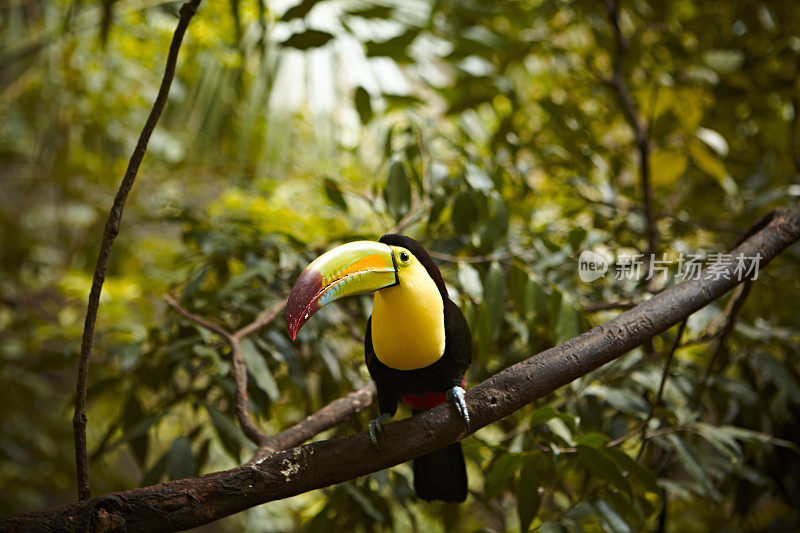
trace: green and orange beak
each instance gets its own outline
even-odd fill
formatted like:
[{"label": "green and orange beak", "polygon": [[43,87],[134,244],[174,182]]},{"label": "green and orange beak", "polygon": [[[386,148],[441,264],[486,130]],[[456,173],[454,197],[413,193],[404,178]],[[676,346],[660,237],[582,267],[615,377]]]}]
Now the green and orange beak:
[{"label": "green and orange beak", "polygon": [[317,311],[329,303],[346,296],[364,294],[397,284],[399,280],[392,250],[389,245],[371,241],[356,241],[335,247],[316,259],[300,274],[293,287],[287,303],[287,326],[293,341],[304,323]]}]

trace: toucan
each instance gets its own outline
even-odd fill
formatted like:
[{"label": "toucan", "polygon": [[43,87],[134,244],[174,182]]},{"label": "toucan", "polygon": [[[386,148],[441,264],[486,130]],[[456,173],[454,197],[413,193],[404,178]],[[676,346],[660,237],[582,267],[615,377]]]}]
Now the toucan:
[{"label": "toucan", "polygon": [[[354,241],[331,249],[310,263],[295,282],[287,303],[287,326],[293,341],[302,326],[314,313],[327,304],[343,297],[374,292],[372,314],[367,322],[364,342],[366,366],[376,385],[379,416],[370,422],[370,438],[376,447],[382,423],[394,415],[401,400],[416,414],[451,399],[463,420],[469,427],[469,414],[464,397],[464,376],[471,359],[471,337],[468,325],[461,311],[450,299],[440,272],[430,255],[416,240],[404,235],[386,234],[377,241]],[[467,477],[461,446],[459,442],[413,460],[414,486],[417,496],[428,501],[463,502],[467,494]]]}]

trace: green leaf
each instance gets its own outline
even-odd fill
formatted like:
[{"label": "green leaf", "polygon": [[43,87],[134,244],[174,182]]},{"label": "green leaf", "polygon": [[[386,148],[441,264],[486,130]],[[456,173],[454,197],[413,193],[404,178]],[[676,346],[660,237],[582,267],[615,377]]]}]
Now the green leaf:
[{"label": "green leaf", "polygon": [[209,457],[210,448],[211,440],[213,439],[207,438],[209,439],[204,439],[196,456],[195,461],[195,471],[192,475],[195,477],[199,476],[207,462]]},{"label": "green leaf", "polygon": [[393,8],[389,6],[379,5],[374,5],[366,8],[347,11],[343,15],[370,19],[390,19],[393,13]]},{"label": "green leaf", "polygon": [[292,35],[287,39],[281,43],[281,46],[304,50],[310,49],[323,46],[329,42],[334,36],[327,32],[311,29],[309,29],[302,32],[296,33]]},{"label": "green leaf", "polygon": [[540,529],[540,533],[563,533],[567,530],[558,523],[554,521],[547,521],[542,523]]},{"label": "green leaf", "polygon": [[510,296],[517,314],[523,319],[532,311],[530,303],[527,297],[527,285],[529,277],[526,271],[513,263],[509,270],[508,280]]},{"label": "green leaf", "polygon": [[363,87],[359,86],[355,92],[354,99],[354,103],[360,119],[361,123],[366,125],[372,119],[373,113],[371,102],[371,98],[368,92]]},{"label": "green leaf", "polygon": [[385,111],[389,111],[411,107],[420,104],[424,103],[424,100],[416,96],[411,95],[387,93],[383,92],[381,95],[387,107]]},{"label": "green leaf", "polygon": [[488,220],[481,226],[480,237],[481,248],[485,250],[492,250],[496,249],[506,235],[508,231],[510,216],[508,208],[505,202],[497,198],[493,198],[491,203],[492,207],[492,213]]},{"label": "green leaf", "polygon": [[735,49],[716,49],[712,50],[708,50],[703,53],[703,60],[706,65],[718,72],[723,73],[731,73],[737,71],[742,65],[745,59],[745,55],[741,50]]},{"label": "green leaf", "polygon": [[[800,447],[794,442],[779,438],[769,434],[739,427],[733,426],[720,426],[715,429],[736,439],[741,440],[784,447],[792,450],[796,453],[800,454]],[[707,426],[705,424],[699,423],[695,425]]]},{"label": "green leaf", "polygon": [[491,178],[485,170],[473,164],[467,164],[465,167],[465,171],[464,178],[472,188],[488,193],[494,189],[494,183]]},{"label": "green leaf", "polygon": [[731,432],[725,430],[725,428],[699,422],[693,425],[702,437],[718,451],[730,460],[736,464],[741,464],[743,459],[741,447]]},{"label": "green leaf", "polygon": [[650,405],[639,395],[628,389],[621,389],[595,383],[586,387],[583,393],[589,396],[596,396],[621,413],[647,413],[650,409]]},{"label": "green leaf", "polygon": [[167,454],[166,469],[168,476],[171,480],[188,478],[193,476],[195,471],[195,462],[189,439],[185,436],[181,436],[176,439],[172,443]]},{"label": "green leaf", "polygon": [[606,530],[612,533],[628,533],[632,531],[630,527],[615,509],[614,509],[604,500],[598,500],[594,505],[598,512],[599,516],[605,525]]},{"label": "green leaf", "polygon": [[503,321],[505,313],[506,295],[506,276],[502,269],[497,263],[493,262],[490,267],[486,279],[486,283],[484,289],[484,296],[488,311],[495,338]]},{"label": "green leaf", "polygon": [[490,345],[494,337],[495,332],[491,324],[490,314],[486,303],[485,301],[480,303],[477,309],[476,325],[473,329],[477,346],[477,350],[478,354],[483,354],[487,353]]},{"label": "green leaf", "polygon": [[757,353],[752,354],[752,360],[764,374],[765,378],[769,379],[777,388],[784,395],[790,399],[793,403],[800,403],[800,384],[791,371],[787,371],[787,368],[778,360],[774,356],[767,353]]},{"label": "green leaf", "polygon": [[372,503],[366,495],[353,485],[348,483],[344,485],[344,489],[369,517],[378,522],[384,522],[385,519],[383,515]]},{"label": "green leaf", "polygon": [[598,397],[606,402],[619,412],[628,413],[645,413],[649,411],[650,407],[648,403],[639,395],[626,388],[618,388],[595,383],[589,386],[584,390],[584,394]]},{"label": "green leaf", "polygon": [[342,211],[347,212],[348,206],[339,186],[335,181],[326,176],[323,180],[324,190],[326,197],[331,203]]},{"label": "green leaf", "polygon": [[300,3],[288,9],[279,19],[284,22],[300,18],[304,18],[319,1],[320,0],[302,0]]},{"label": "green leaf", "polygon": [[652,180],[654,185],[667,187],[672,185],[675,181],[683,176],[686,171],[688,164],[688,159],[682,151],[674,149],[657,149],[650,153],[649,159],[652,175]]},{"label": "green leaf", "polygon": [[390,166],[388,179],[384,192],[384,198],[386,202],[389,213],[394,219],[398,221],[406,215],[410,208],[411,196],[411,186],[403,163],[399,160],[394,160]]},{"label": "green leaf", "polygon": [[103,449],[99,449],[94,453],[97,457],[115,450],[118,446],[147,435],[147,433],[152,426],[159,420],[159,416],[155,415],[151,415],[147,417],[139,420],[129,428],[125,430],[124,435]]},{"label": "green leaf", "polygon": [[526,292],[525,296],[526,300],[534,311],[537,318],[546,317],[548,310],[548,296],[543,286],[538,282],[532,278],[530,278],[527,283]]},{"label": "green leaf", "polygon": [[225,449],[232,458],[239,462],[240,454],[243,447],[250,447],[250,442],[245,436],[241,430],[230,417],[211,406],[206,404],[205,406],[217,433]]},{"label": "green leaf", "polygon": [[428,225],[431,226],[436,223],[439,219],[443,211],[446,204],[447,197],[443,195],[433,193],[433,201],[428,218]]},{"label": "green leaf", "polygon": [[738,188],[736,184],[728,174],[726,167],[722,160],[707,147],[705,143],[695,138],[690,141],[689,146],[689,152],[693,163],[704,172],[715,179],[722,189],[730,196],[734,195],[738,192]]},{"label": "green leaf", "polygon": [[686,470],[703,489],[706,494],[715,495],[718,500],[721,496],[718,491],[714,488],[705,471],[693,456],[684,442],[674,433],[666,436],[676,453],[676,455]]},{"label": "green leaf", "polygon": [[366,41],[364,44],[367,56],[371,57],[380,56],[384,56],[389,57],[400,63],[406,62],[408,58],[406,50],[420,32],[420,28],[412,27],[405,32],[393,38],[382,41]]},{"label": "green leaf", "polygon": [[566,424],[571,431],[576,431],[577,427],[575,419],[570,414],[561,412],[548,405],[535,410],[529,419],[529,425],[533,428],[542,424],[546,423],[555,418],[559,419]]},{"label": "green leaf", "polygon": [[394,127],[393,124],[389,126],[386,134],[383,145],[383,159],[384,161],[388,160],[392,153],[393,149]]},{"label": "green leaf", "polygon": [[142,468],[146,465],[149,445],[148,430],[154,420],[152,420],[135,433],[136,427],[142,420],[146,420],[142,407],[135,395],[131,395],[127,403],[123,412],[123,429],[129,439],[128,444],[135,459]]},{"label": "green leaf", "polygon": [[159,482],[162,478],[166,470],[167,462],[169,453],[168,449],[159,459],[143,476],[142,485],[153,485]]},{"label": "green leaf", "polygon": [[623,474],[627,473],[630,477],[642,485],[646,490],[655,494],[661,494],[661,490],[657,484],[655,474],[647,468],[641,465],[620,448],[612,447],[604,447],[604,453],[610,457],[616,463]]},{"label": "green leaf", "polygon": [[270,400],[274,402],[278,401],[280,394],[277,383],[269,370],[261,353],[250,339],[244,338],[241,342],[242,355],[248,370],[248,375],[252,377],[256,385],[269,396]]},{"label": "green leaf", "polygon": [[585,239],[587,235],[587,230],[582,227],[574,227],[569,231],[568,236],[568,240],[573,250],[577,251],[582,243]]},{"label": "green leaf", "polygon": [[507,453],[496,459],[490,466],[486,475],[484,493],[487,498],[492,498],[498,495],[506,485],[513,472],[517,470],[524,459],[520,454]]},{"label": "green leaf", "polygon": [[576,443],[586,445],[591,447],[598,448],[605,445],[609,440],[608,436],[599,432],[593,431],[580,435],[574,439]]},{"label": "green leaf", "polygon": [[479,302],[483,300],[483,286],[481,282],[480,275],[476,268],[468,263],[461,263],[458,267],[458,280],[462,290],[473,300]]},{"label": "green leaf", "polygon": [[574,446],[573,431],[564,421],[561,417],[551,419],[546,423],[552,433],[562,439],[568,446]]},{"label": "green leaf", "polygon": [[478,208],[471,194],[466,191],[461,191],[456,195],[453,206],[452,219],[455,230],[460,233],[469,233],[476,222],[478,218]]},{"label": "green leaf", "polygon": [[580,316],[576,307],[569,298],[564,297],[561,301],[555,328],[555,343],[558,345],[580,334],[581,333],[580,322]]},{"label": "green leaf", "polygon": [[724,158],[728,156],[729,151],[729,147],[727,142],[721,134],[714,130],[700,127],[695,133],[695,136],[715,151],[720,156]]},{"label": "green leaf", "polygon": [[631,488],[629,483],[612,460],[599,449],[581,444],[576,446],[578,457],[589,472],[595,477],[607,482],[619,490],[626,493],[631,494]]},{"label": "green leaf", "polygon": [[527,457],[521,469],[519,482],[517,490],[517,507],[520,523],[520,532],[526,532],[538,512],[544,492],[543,487],[551,478],[554,470],[551,458],[545,453],[536,453]]}]

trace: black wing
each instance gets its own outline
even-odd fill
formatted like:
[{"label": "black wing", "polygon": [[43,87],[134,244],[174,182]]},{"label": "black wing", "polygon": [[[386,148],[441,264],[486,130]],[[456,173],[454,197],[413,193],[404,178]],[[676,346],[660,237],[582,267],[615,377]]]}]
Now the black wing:
[{"label": "black wing", "polygon": [[445,349],[451,359],[460,370],[462,376],[470,365],[472,348],[471,335],[468,324],[463,314],[458,306],[450,300],[446,298],[444,311],[445,323],[446,347]]}]

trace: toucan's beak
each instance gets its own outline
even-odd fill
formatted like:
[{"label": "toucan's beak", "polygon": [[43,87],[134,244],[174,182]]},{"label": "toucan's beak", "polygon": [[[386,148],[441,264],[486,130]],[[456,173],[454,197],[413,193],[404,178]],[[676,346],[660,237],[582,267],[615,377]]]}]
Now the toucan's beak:
[{"label": "toucan's beak", "polygon": [[364,294],[399,283],[391,246],[377,242],[369,241],[355,241],[337,247],[325,253],[313,261],[299,276],[293,287],[287,303],[287,327],[293,340],[302,326],[314,313],[327,304],[345,296]]}]

